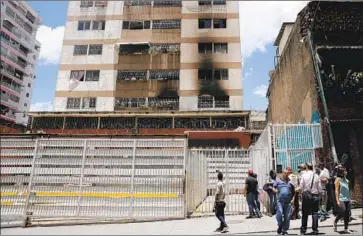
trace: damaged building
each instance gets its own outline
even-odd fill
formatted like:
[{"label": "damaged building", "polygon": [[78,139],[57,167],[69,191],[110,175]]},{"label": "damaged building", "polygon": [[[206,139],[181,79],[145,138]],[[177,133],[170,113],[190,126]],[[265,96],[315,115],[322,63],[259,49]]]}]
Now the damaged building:
[{"label": "damaged building", "polygon": [[269,102],[267,113],[268,121],[275,123],[293,123],[304,122],[311,123],[318,122],[322,124],[324,147],[316,152],[317,162],[322,163],[331,168],[336,161],[344,164],[348,170],[348,177],[351,181],[354,191],[353,195],[354,199],[362,203],[362,192],[363,188],[361,166],[363,155],[363,2],[318,2],[311,2],[299,13],[295,22],[287,22],[283,24],[275,43],[277,47],[275,59],[275,69],[270,72],[270,82],[267,94]]},{"label": "damaged building", "polygon": [[[194,130],[232,131],[236,129],[245,130],[262,130],[266,122],[259,120],[250,122],[250,117],[257,117],[249,111],[243,111],[243,90],[241,76],[241,54],[238,1],[144,1],[70,1],[53,106],[53,112],[45,113],[33,113],[28,129],[30,133],[65,134],[148,135],[183,135],[185,131]],[[257,138],[258,133],[251,132],[251,142]]]}]

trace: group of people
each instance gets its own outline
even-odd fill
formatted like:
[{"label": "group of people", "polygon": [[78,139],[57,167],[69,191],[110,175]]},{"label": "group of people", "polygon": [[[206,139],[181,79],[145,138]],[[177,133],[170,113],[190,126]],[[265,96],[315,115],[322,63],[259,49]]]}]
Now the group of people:
[{"label": "group of people", "polygon": [[[351,216],[351,200],[346,168],[340,165],[336,165],[331,176],[328,169],[323,166],[315,169],[311,163],[304,163],[299,165],[298,170],[298,174],[294,174],[291,168],[287,168],[283,170],[281,177],[277,177],[276,171],[271,170],[265,184],[263,185],[263,189],[267,194],[269,198],[268,216],[276,215],[278,227],[277,232],[279,234],[286,235],[290,225],[290,220],[301,219],[300,234],[305,235],[307,230],[308,216],[312,214],[312,226],[313,234],[318,235],[318,221],[323,221],[329,218],[328,208],[329,198],[333,201],[330,207],[336,217],[334,221],[334,231],[337,231],[337,223],[344,218],[344,233],[350,233],[348,226]],[[262,218],[259,197],[259,190],[257,176],[252,170],[249,170],[245,183],[243,193],[246,197],[250,215],[246,218]],[[224,209],[226,205],[224,199],[225,197],[223,176],[222,172],[218,172],[218,180],[215,198],[215,212],[217,217],[220,222],[220,226],[217,231],[226,232],[228,229],[224,213]],[[332,194],[330,194],[328,187],[332,187]],[[302,214],[300,215],[300,209]]]}]

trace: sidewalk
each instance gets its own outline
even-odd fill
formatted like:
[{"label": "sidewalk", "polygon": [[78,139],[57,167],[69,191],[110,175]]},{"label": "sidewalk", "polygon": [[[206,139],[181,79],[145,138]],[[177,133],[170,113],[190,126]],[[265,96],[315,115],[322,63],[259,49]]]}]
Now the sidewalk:
[{"label": "sidewalk", "polygon": [[[198,218],[182,220],[155,222],[120,224],[94,225],[68,226],[47,227],[21,228],[15,228],[1,229],[1,235],[87,235],[188,235],[221,235],[213,231],[218,227],[218,222],[216,218],[212,217],[206,218]],[[238,234],[259,233],[272,232],[276,230],[276,221],[275,217],[271,217],[265,216],[260,219],[245,219],[247,216],[230,216],[226,218],[231,229],[228,234]],[[353,221],[352,220],[351,225],[362,224],[362,218],[358,218],[361,213],[362,215],[362,209],[353,209],[352,216],[357,219]],[[324,222],[319,223],[320,232],[324,234],[324,227],[331,226],[333,222],[333,216]],[[299,229],[301,221],[299,220],[291,221],[291,230]],[[311,217],[309,217],[309,226],[311,226]]]}]

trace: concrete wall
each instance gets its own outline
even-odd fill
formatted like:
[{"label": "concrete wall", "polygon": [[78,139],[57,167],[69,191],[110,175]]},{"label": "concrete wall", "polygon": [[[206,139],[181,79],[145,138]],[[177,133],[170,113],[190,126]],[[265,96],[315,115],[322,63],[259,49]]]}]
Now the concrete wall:
[{"label": "concrete wall", "polygon": [[278,47],[278,56],[281,56],[288,40],[291,33],[294,25],[292,24],[288,24],[290,25],[286,25]]},{"label": "concrete wall", "polygon": [[318,96],[315,87],[315,75],[311,56],[306,39],[302,44],[300,41],[300,34],[299,27],[296,25],[292,31],[288,40],[287,39],[286,47],[274,72],[271,77],[269,104],[269,121],[276,123],[295,123],[303,120],[310,121],[314,111],[317,111],[317,100]]}]

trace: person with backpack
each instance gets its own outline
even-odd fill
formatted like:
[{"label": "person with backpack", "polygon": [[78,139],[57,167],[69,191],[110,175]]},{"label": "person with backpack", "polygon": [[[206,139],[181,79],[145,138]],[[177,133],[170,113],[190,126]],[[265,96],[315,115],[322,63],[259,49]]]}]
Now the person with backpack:
[{"label": "person with backpack", "polygon": [[313,170],[313,165],[310,163],[306,163],[307,171],[303,173],[300,182],[300,187],[302,194],[302,221],[300,230],[300,234],[305,235],[307,229],[308,217],[311,213],[312,217],[312,224],[313,234],[318,235],[318,225],[319,215],[318,215],[320,200],[322,192],[321,182],[319,177]]},{"label": "person with backpack", "polygon": [[275,171],[274,170],[270,170],[269,175],[264,186],[263,185],[263,190],[267,192],[269,199],[269,212],[268,214],[271,218],[274,214],[275,216],[276,208],[276,194],[273,190],[273,184],[275,183],[276,179],[277,176]]}]

